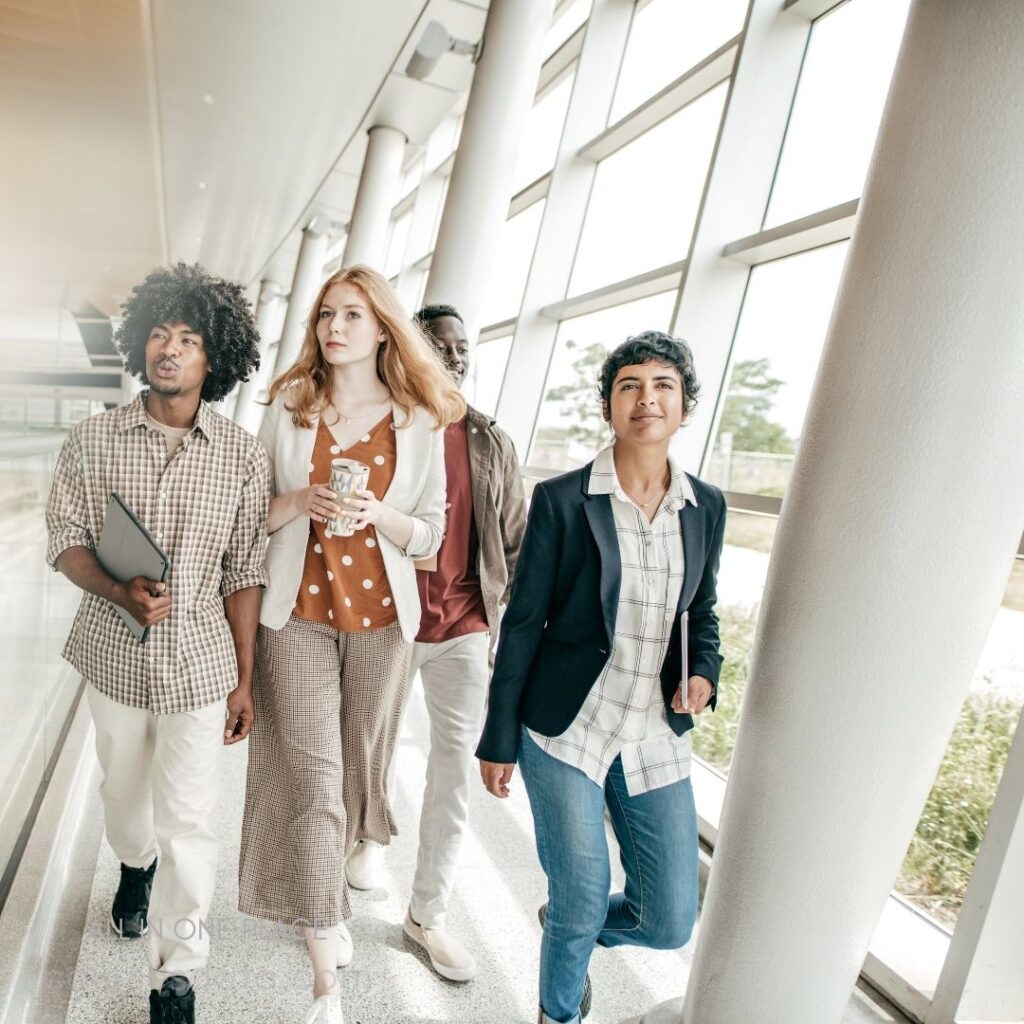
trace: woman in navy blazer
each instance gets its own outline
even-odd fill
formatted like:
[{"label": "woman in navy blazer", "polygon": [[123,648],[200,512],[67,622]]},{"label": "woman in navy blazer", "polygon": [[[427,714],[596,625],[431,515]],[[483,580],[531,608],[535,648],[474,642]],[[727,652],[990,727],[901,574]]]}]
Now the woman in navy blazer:
[{"label": "woman in navy blazer", "polygon": [[[601,408],[615,438],[590,464],[536,486],[508,610],[503,620],[484,730],[477,750],[486,789],[504,798],[518,761],[533,810],[539,859],[548,878],[548,902],[540,911],[544,935],[541,953],[539,1021],[563,1023],[585,1017],[590,1007],[589,959],[595,944],[676,948],[688,941],[696,917],[698,849],[695,811],[689,777],[689,735],[694,716],[714,705],[721,663],[715,585],[727,514],[721,490],[683,472],[669,452],[670,441],[692,408],[699,390],[688,345],[659,332],[646,332],[622,344],[607,358],[600,375]],[[603,815],[607,804],[627,879],[623,893],[612,893]]]}]

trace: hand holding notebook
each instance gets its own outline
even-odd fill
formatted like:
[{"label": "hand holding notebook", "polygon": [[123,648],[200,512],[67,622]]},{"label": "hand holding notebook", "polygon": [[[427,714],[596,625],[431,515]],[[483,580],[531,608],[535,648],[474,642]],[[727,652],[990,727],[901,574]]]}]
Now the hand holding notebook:
[{"label": "hand holding notebook", "polygon": [[108,574],[124,585],[120,590],[124,605],[115,602],[114,607],[133,635],[142,643],[147,641],[150,625],[166,617],[170,603],[166,583],[171,561],[118,494],[112,492],[105,512],[104,523],[96,551],[97,559]]}]

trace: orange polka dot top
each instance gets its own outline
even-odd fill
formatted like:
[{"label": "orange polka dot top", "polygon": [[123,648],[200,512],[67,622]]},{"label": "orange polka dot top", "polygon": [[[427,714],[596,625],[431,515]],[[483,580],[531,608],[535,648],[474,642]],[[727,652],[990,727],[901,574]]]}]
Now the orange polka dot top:
[{"label": "orange polka dot top", "polygon": [[[361,632],[382,628],[398,620],[374,526],[370,525],[348,537],[325,537],[327,524],[312,521],[306,550],[302,580],[293,614],[300,618],[325,624],[341,632]],[[334,458],[343,457],[363,462],[370,467],[368,487],[379,500],[386,492],[394,475],[396,452],[393,418],[390,413],[354,444],[342,451],[322,419],[319,425],[310,466],[309,483],[330,483],[330,463]]]}]

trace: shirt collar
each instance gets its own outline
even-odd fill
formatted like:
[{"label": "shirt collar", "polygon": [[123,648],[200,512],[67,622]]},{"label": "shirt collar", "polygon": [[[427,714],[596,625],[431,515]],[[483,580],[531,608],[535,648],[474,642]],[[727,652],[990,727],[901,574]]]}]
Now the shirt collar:
[{"label": "shirt collar", "polygon": [[[148,426],[145,402],[146,391],[141,391],[133,400],[122,407],[121,419],[119,429],[123,433],[140,426]],[[201,400],[198,409],[194,425],[208,440],[213,440],[215,435],[215,415],[206,401]]]},{"label": "shirt collar", "polygon": [[[589,495],[609,494],[625,502],[634,503],[622,489],[615,470],[613,454],[613,446],[609,445],[602,449],[595,458],[592,466],[588,490]],[[669,451],[668,458],[671,479],[666,497],[666,505],[673,512],[679,511],[687,501],[697,507],[697,499],[690,480],[673,454]]]}]

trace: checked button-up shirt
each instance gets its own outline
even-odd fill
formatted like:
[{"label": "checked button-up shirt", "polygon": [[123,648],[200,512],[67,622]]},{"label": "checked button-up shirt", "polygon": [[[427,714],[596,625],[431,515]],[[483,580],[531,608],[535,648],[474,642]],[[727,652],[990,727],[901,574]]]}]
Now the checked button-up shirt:
[{"label": "checked button-up shirt", "polygon": [[237,684],[237,668],[233,641],[222,599],[240,589],[268,584],[264,563],[267,511],[270,492],[268,459],[255,437],[200,402],[194,426],[169,460],[164,436],[147,421],[143,393],[128,404],[89,418],[72,428],[60,452],[46,514],[48,533],[47,562],[53,567],[61,553],[74,545],[96,550],[110,493],[117,492],[170,558],[171,568],[167,579],[172,611],[167,619],[151,628],[146,644],[138,643],[109,602],[86,592],[62,654],[100,692],[119,703],[161,714],[194,710],[225,697]]},{"label": "checked button-up shirt", "polygon": [[612,447],[606,447],[594,459],[588,493],[609,495],[614,518],[622,572],[614,635],[608,661],[567,731],[553,738],[531,731],[532,738],[550,755],[581,770],[590,780],[603,787],[610,766],[620,755],[628,792],[636,796],[689,777],[692,746],[689,733],[676,737],[668,723],[661,691],[660,672],[667,650],[685,569],[679,512],[685,502],[697,503],[693,488],[677,461],[669,454],[671,483],[651,523],[622,488],[616,473]]}]

